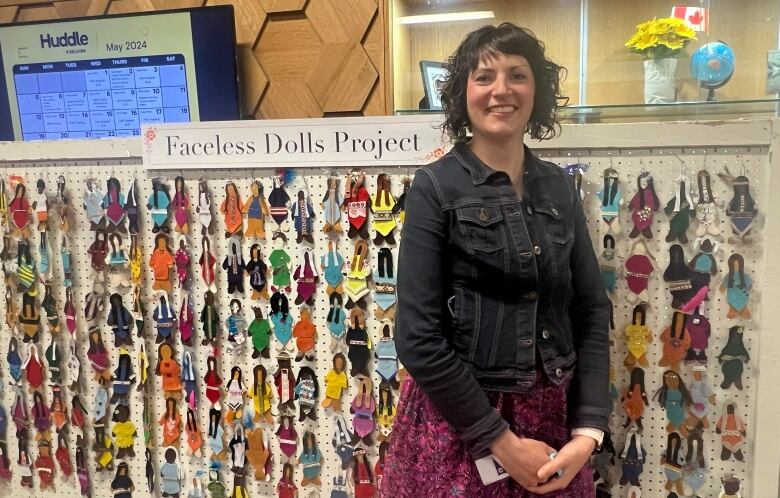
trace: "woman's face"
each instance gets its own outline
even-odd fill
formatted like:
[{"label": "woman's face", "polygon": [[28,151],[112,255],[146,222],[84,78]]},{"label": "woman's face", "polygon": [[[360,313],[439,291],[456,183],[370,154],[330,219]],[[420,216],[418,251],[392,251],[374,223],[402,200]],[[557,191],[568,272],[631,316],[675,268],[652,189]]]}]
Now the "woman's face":
[{"label": "woman's face", "polygon": [[535,79],[529,63],[522,55],[506,55],[499,53],[494,57],[487,57],[480,61],[477,67],[468,77],[466,93],[467,112],[475,139],[480,137],[493,139],[521,136],[524,132],[533,108],[535,93]]}]

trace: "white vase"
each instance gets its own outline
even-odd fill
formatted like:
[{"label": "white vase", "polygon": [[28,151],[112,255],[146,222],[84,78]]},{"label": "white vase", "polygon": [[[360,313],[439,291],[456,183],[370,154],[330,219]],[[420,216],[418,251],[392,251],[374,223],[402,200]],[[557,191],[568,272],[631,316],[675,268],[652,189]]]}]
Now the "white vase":
[{"label": "white vase", "polygon": [[677,58],[664,58],[660,59],[644,60],[645,80],[645,85],[644,92],[646,104],[672,103],[676,101],[676,85],[675,72],[678,60]]}]

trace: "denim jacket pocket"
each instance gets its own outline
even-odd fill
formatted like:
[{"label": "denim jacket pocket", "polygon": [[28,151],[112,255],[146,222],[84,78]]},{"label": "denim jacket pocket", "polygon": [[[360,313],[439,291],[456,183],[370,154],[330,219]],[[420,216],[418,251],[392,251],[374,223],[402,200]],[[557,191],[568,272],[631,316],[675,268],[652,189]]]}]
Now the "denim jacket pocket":
[{"label": "denim jacket pocket", "polygon": [[471,246],[474,250],[486,253],[491,253],[500,250],[504,247],[503,224],[503,216],[500,208],[496,207],[473,206],[456,209],[456,213],[459,225],[468,239]]},{"label": "denim jacket pocket", "polygon": [[551,241],[558,244],[565,245],[572,239],[573,235],[572,230],[567,226],[566,213],[564,209],[557,207],[553,204],[547,204],[534,207],[535,211],[545,216],[545,231],[549,236]]}]

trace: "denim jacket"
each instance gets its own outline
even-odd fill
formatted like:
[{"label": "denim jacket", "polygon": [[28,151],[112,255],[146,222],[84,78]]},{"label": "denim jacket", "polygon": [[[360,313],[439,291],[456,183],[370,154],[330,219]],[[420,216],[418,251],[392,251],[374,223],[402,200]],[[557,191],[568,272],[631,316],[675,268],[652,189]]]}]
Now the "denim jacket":
[{"label": "denim jacket", "polygon": [[526,393],[535,386],[537,370],[542,370],[555,384],[570,381],[568,421],[571,427],[589,427],[607,431],[611,404],[608,389],[609,350],[608,327],[611,305],[606,295],[581,204],[562,168],[536,158],[526,147],[523,200],[518,197],[508,174],[490,169],[464,145],[457,145],[446,156],[418,171],[406,197],[406,215],[399,257],[396,347],[399,359],[477,458],[489,453],[489,447],[509,426],[490,404],[485,391]]}]

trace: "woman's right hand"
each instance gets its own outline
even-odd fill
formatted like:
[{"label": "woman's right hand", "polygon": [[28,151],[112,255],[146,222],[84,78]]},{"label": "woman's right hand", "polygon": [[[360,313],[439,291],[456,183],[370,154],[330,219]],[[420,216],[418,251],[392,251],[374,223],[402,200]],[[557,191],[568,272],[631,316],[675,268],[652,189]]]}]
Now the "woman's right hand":
[{"label": "woman's right hand", "polygon": [[525,488],[535,487],[541,484],[537,476],[538,470],[550,460],[549,455],[556,450],[543,442],[528,438],[521,438],[514,434],[511,430],[507,430],[492,444],[490,448],[493,455],[499,460],[503,467],[515,481]]}]

